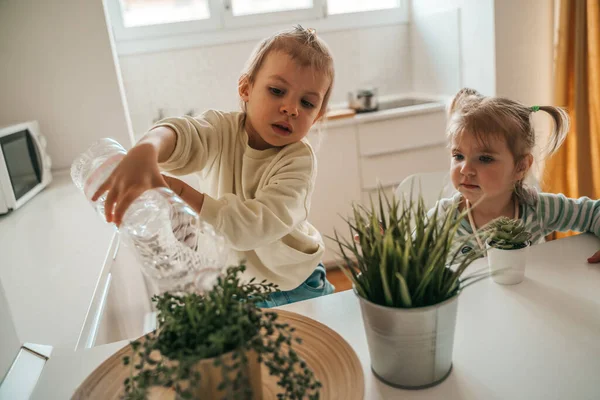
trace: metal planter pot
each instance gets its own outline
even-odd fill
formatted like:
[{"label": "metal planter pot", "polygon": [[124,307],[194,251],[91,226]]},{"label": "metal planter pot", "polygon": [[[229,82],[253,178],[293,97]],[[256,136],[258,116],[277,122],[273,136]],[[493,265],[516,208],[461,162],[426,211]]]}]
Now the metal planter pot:
[{"label": "metal planter pot", "polygon": [[359,299],[371,360],[372,370],[379,379],[391,386],[407,389],[419,389],[433,386],[441,382],[450,374],[452,367],[452,358],[458,299],[458,295],[433,306],[406,309],[381,306],[364,299],[354,291]]}]

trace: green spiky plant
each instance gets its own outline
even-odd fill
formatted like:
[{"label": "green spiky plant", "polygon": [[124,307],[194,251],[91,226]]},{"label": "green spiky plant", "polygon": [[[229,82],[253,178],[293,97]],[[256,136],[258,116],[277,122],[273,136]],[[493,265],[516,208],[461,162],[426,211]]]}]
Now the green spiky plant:
[{"label": "green spiky plant", "polygon": [[484,231],[489,235],[487,240],[489,245],[495,248],[506,250],[512,250],[524,248],[529,245],[532,235],[526,228],[523,221],[519,219],[513,219],[506,217],[499,217],[488,224],[484,227]]},{"label": "green spiky plant", "polygon": [[[247,355],[250,350],[258,354],[258,360],[266,366],[270,374],[278,377],[281,390],[277,399],[318,399],[321,385],[306,364],[297,354],[293,345],[302,341],[294,332],[294,328],[285,323],[279,322],[277,313],[260,309],[256,304],[278,289],[275,284],[253,281],[242,283],[240,275],[246,267],[242,265],[228,268],[224,276],[220,277],[212,290],[204,294],[186,293],[179,295],[167,293],[152,297],[157,309],[158,329],[131,343],[133,355],[124,357],[123,363],[131,366],[131,376],[125,380],[125,399],[136,400],[147,399],[149,388],[157,386],[170,387],[176,392],[178,399],[194,399],[194,390],[203,378],[193,368],[200,360],[214,358],[214,366],[222,369],[223,379],[219,387],[226,399],[254,399],[247,375],[242,372],[249,362]],[[222,356],[233,351],[232,363],[225,360]]]},{"label": "green spiky plant", "polygon": [[[353,205],[353,219],[346,219],[350,232],[350,239],[341,238],[336,231],[333,239],[338,245],[344,264],[340,268],[353,283],[358,295],[376,304],[390,307],[403,308],[424,307],[440,303],[457,294],[462,289],[472,283],[489,276],[489,272],[481,271],[463,277],[466,268],[484,253],[478,249],[474,249],[466,255],[461,254],[461,245],[452,254],[453,242],[462,219],[466,216],[466,212],[458,212],[458,205],[453,205],[442,217],[437,207],[429,216],[422,197],[418,196],[416,201],[399,200],[395,198],[389,199],[380,188],[378,192],[378,203],[375,207],[372,200],[369,208]],[[472,237],[462,237],[461,241],[466,243]],[[359,240],[351,240],[357,236]]]}]

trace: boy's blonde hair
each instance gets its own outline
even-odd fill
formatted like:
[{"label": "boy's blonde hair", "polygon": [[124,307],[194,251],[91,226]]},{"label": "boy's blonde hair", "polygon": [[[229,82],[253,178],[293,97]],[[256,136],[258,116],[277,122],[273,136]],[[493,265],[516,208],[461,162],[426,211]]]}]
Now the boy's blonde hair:
[{"label": "boy's blonde hair", "polygon": [[[529,107],[518,102],[505,98],[484,96],[472,89],[464,88],[459,91],[452,100],[448,112],[447,136],[450,141],[466,132],[473,134],[480,143],[485,145],[490,137],[501,137],[505,139],[508,147],[514,158],[516,167],[531,153],[536,143],[536,138],[531,115],[538,110],[544,111],[550,115],[554,122],[554,128],[545,151],[545,158],[556,152],[564,141],[569,129],[569,118],[567,112],[561,108],[553,106],[537,106]],[[531,198],[530,194],[523,186],[523,182],[519,181],[515,186],[515,192],[520,199],[528,202]]]},{"label": "boy's blonde hair", "polygon": [[324,97],[319,113],[323,115],[326,110],[333,86],[334,78],[334,72],[333,59],[330,50],[323,40],[318,38],[314,29],[306,29],[299,25],[291,29],[282,31],[262,40],[254,50],[245,67],[239,79],[240,86],[245,80],[249,84],[254,84],[257,74],[269,53],[277,51],[281,51],[288,55],[301,66],[306,67],[311,67],[313,70],[323,72],[330,80],[330,84]]}]

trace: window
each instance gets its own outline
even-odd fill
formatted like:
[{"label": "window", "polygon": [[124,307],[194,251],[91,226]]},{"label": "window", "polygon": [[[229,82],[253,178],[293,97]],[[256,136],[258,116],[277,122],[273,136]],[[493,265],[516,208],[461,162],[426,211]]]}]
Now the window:
[{"label": "window", "polygon": [[362,0],[327,0],[328,14],[331,15],[360,12],[391,9],[398,8],[400,5],[398,0],[368,0],[370,1]]},{"label": "window", "polygon": [[201,20],[210,18],[210,13],[207,0],[123,0],[120,2],[123,22],[124,27],[128,28],[137,26],[154,25],[177,22],[195,20]]},{"label": "window", "polygon": [[408,21],[407,0],[104,0],[116,44],[118,54],[129,54],[224,43],[246,40],[256,40],[270,34],[274,31],[296,24],[315,28],[319,32],[366,27],[404,22]]},{"label": "window", "polygon": [[300,10],[310,9],[313,8],[313,4],[312,0],[289,0],[285,1],[279,0],[231,0],[231,8],[233,16],[238,16],[255,14],[279,12],[283,11]]}]

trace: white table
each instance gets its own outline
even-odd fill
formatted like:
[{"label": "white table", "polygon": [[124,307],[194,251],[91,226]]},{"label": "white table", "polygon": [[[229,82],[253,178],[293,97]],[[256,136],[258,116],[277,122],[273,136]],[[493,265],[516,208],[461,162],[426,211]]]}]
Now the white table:
[{"label": "white table", "polygon": [[[531,259],[526,270],[526,280],[515,286],[501,286],[488,279],[467,288],[460,296],[453,359],[453,370],[447,380],[432,388],[415,391],[395,389],[380,382],[371,372],[369,355],[358,300],[352,291],[285,306],[284,309],[306,315],[329,326],[346,339],[359,356],[365,377],[366,399],[443,399],[528,400],[539,399],[574,400],[578,399],[595,400],[600,399],[600,264],[587,264],[586,258],[600,249],[600,240],[590,235],[582,235],[531,247]],[[482,259],[470,266],[469,271],[485,265],[486,259]]]},{"label": "white table", "polygon": [[[524,283],[513,286],[500,286],[488,279],[466,289],[460,297],[454,349],[454,368],[448,379],[436,387],[415,391],[395,389],[378,381],[371,372],[369,355],[357,299],[351,291],[344,292],[283,307],[285,309],[306,315],[327,325],[339,333],[355,350],[362,364],[366,383],[365,400],[390,399],[499,399],[570,399],[600,399],[600,265],[588,265],[585,259],[600,248],[600,240],[590,235],[582,235],[533,247]],[[55,351],[48,362],[33,397],[43,400],[67,397],[92,370],[127,342],[122,341],[75,352]],[[469,268],[475,271],[486,264],[483,258]],[[123,309],[123,318],[131,318],[131,312]]]}]

